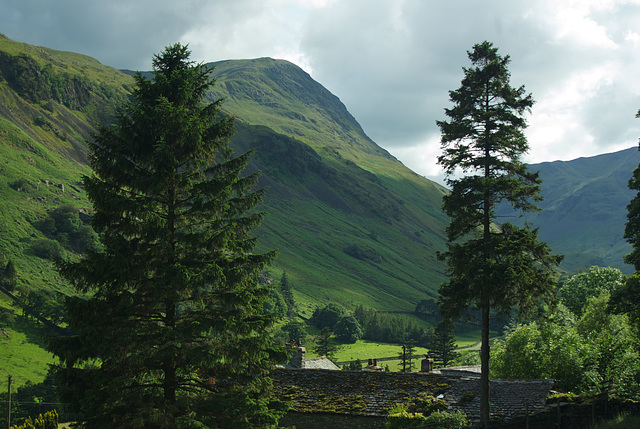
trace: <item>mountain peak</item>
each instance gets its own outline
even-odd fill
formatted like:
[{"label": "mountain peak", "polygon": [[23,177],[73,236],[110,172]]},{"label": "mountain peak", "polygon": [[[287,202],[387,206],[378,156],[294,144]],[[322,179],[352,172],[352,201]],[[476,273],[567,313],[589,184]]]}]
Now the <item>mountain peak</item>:
[{"label": "mountain peak", "polygon": [[234,112],[240,119],[258,125],[268,126],[276,131],[292,137],[300,139],[317,149],[331,149],[342,153],[340,155],[357,163],[353,149],[395,160],[387,151],[381,148],[368,138],[361,127],[338,97],[334,95],[302,69],[290,61],[265,58],[239,60],[227,60],[207,64],[214,67],[213,74],[217,81],[216,85],[212,88],[212,96],[225,98],[224,108]]}]

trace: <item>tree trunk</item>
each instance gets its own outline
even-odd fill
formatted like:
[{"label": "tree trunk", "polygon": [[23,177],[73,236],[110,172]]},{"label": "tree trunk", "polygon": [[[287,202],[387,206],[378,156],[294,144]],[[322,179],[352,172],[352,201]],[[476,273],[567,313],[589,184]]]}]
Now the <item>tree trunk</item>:
[{"label": "tree trunk", "polygon": [[481,421],[485,429],[489,429],[490,413],[490,392],[489,369],[490,347],[489,341],[490,321],[490,305],[488,299],[484,298],[482,306],[481,335],[481,395],[480,399],[481,417]]},{"label": "tree trunk", "polygon": [[[173,406],[176,401],[176,397],[177,383],[175,362],[172,356],[167,356],[164,365],[164,379],[163,383],[164,395],[165,400]],[[165,325],[172,329],[175,327],[175,317],[176,307],[174,303],[170,302],[166,304],[167,306],[167,313],[165,319]]]},{"label": "tree trunk", "polygon": [[[490,407],[490,393],[489,370],[490,348],[489,342],[490,320],[490,304],[487,281],[486,275],[483,279],[485,283],[481,285],[481,310],[482,314],[481,327],[481,396],[480,400],[481,410],[481,421],[485,429],[489,429]],[[491,240],[491,211],[493,208],[492,196],[488,189],[489,188],[485,188],[483,198],[483,232],[485,260],[489,260],[489,256],[492,253],[488,247]],[[484,158],[484,174],[485,184],[489,181],[491,174],[491,150],[489,142],[491,136],[490,129],[490,125],[487,120],[484,125]],[[490,91],[488,80],[485,84],[485,112],[489,111],[490,105],[489,97]]]}]

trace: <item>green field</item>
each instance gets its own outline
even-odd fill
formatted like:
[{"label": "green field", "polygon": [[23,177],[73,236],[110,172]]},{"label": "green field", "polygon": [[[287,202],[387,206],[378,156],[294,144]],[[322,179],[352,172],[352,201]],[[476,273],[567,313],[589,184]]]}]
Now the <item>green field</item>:
[{"label": "green field", "polygon": [[44,331],[33,321],[19,315],[11,328],[0,329],[0,366],[1,370],[0,377],[0,392],[6,392],[7,388],[8,376],[12,375],[12,391],[28,383],[39,383],[43,381],[48,370],[48,365],[54,363],[54,356],[44,349],[43,338]]},{"label": "green field", "polygon": [[[364,340],[359,340],[353,344],[341,344],[333,359],[334,362],[345,362],[359,360],[366,366],[368,359],[375,359],[399,356],[401,349],[401,344],[380,343]],[[480,332],[468,332],[456,337],[456,341],[457,347],[462,348],[474,345],[480,340]],[[419,369],[419,362],[429,351],[423,347],[416,347],[415,352],[416,360],[418,361],[416,369]],[[390,371],[398,371],[400,360],[379,362],[380,366],[384,367],[388,364]],[[307,351],[307,357],[315,357],[318,355],[312,351],[314,344],[310,343],[306,345]]]}]

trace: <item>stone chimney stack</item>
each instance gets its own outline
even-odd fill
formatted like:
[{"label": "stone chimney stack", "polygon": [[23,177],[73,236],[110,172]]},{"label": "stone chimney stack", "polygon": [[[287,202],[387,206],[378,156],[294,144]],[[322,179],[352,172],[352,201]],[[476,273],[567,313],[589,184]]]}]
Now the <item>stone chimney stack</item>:
[{"label": "stone chimney stack", "polygon": [[425,359],[424,358],[421,362],[421,372],[425,372],[429,373],[433,370],[434,360],[427,355],[426,354]]},{"label": "stone chimney stack", "polygon": [[297,348],[292,355],[290,359],[290,364],[295,368],[303,368],[303,363],[305,359],[306,349],[305,347],[297,347]]}]

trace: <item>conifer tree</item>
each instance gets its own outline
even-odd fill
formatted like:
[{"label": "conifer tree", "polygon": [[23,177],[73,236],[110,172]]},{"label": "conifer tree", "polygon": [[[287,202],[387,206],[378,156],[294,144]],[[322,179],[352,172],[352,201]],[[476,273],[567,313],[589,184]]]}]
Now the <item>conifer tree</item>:
[{"label": "conifer tree", "polygon": [[526,94],[524,86],[515,89],[510,85],[509,56],[501,57],[491,43],[486,41],[475,46],[467,53],[473,67],[463,69],[464,75],[460,88],[449,93],[453,107],[444,111],[449,120],[436,122],[442,131],[441,144],[443,151],[437,162],[444,167],[451,192],[443,198],[443,208],[452,220],[447,228],[448,249],[438,256],[448,264],[449,281],[441,286],[439,303],[444,317],[449,319],[458,316],[472,306],[481,311],[482,344],[481,349],[481,419],[486,428],[489,423],[489,319],[491,309],[506,312],[516,306],[523,310],[533,307],[543,298],[552,299],[555,291],[553,269],[562,258],[550,255],[550,248],[537,240],[537,230],[532,230],[527,226],[521,228],[509,223],[496,224],[496,208],[507,203],[520,212],[537,210],[534,202],[541,200],[539,174],[530,172],[520,158],[529,148],[523,131],[526,126],[524,115],[534,103],[531,94]]},{"label": "conifer tree", "polygon": [[292,288],[289,282],[287,274],[285,269],[281,277],[280,284],[280,288],[282,292],[282,295],[287,306],[287,317],[293,317],[297,312],[294,298]]},{"label": "conifer tree", "polygon": [[[633,172],[631,178],[628,183],[628,188],[633,191],[637,192],[636,196],[632,199],[627,207],[627,222],[625,226],[624,237],[632,246],[631,252],[624,257],[624,261],[629,264],[633,265],[636,271],[640,270],[640,164]],[[636,118],[640,118],[640,110],[636,113]],[[640,140],[639,142],[639,151],[640,149]]]},{"label": "conifer tree", "polygon": [[444,367],[448,366],[450,362],[456,358],[457,354],[455,351],[456,347],[454,332],[454,325],[449,321],[443,320],[438,324],[434,330],[433,335],[428,345],[429,353],[434,359],[434,361]]},{"label": "conifer tree", "polygon": [[316,344],[313,351],[320,356],[325,356],[331,360],[334,356],[338,349],[333,340],[333,333],[329,327],[324,327],[320,332],[317,338]]},{"label": "conifer tree", "polygon": [[0,285],[4,286],[8,291],[12,291],[16,288],[18,276],[17,270],[13,261],[9,260],[6,265],[1,271],[2,276],[0,279]]},{"label": "conifer tree", "polygon": [[84,185],[95,210],[92,223],[104,235],[104,250],[88,252],[81,261],[61,264],[61,272],[85,295],[67,300],[70,336],[50,340],[50,349],[59,357],[62,364],[58,371],[65,389],[64,401],[74,404],[91,428],[273,427],[280,413],[274,409],[278,404],[270,400],[268,369],[286,358],[270,345],[268,334],[274,318],[261,312],[270,290],[256,282],[259,271],[274,259],[275,253],[252,253],[257,241],[250,232],[259,224],[264,214],[254,210],[264,191],[252,191],[258,175],[242,175],[251,153],[233,158],[227,142],[233,131],[232,118],[220,114],[220,100],[205,105],[206,91],[213,82],[208,67],[190,61],[188,47],[175,43],[153,58],[153,81],[136,73],[132,101],[123,107],[114,125],[102,128],[89,145],[93,175],[84,178]]},{"label": "conifer tree", "polygon": [[[616,313],[624,313],[628,314],[630,321],[634,324],[639,335],[640,335],[640,307],[637,302],[640,302],[640,165],[633,170],[631,178],[628,183],[629,190],[636,191],[636,194],[627,206],[627,221],[624,232],[624,237],[628,243],[632,245],[632,251],[623,257],[625,262],[634,266],[634,273],[626,279],[624,286],[613,292],[609,306],[610,310]],[[636,118],[640,118],[640,109],[636,114]]]}]

